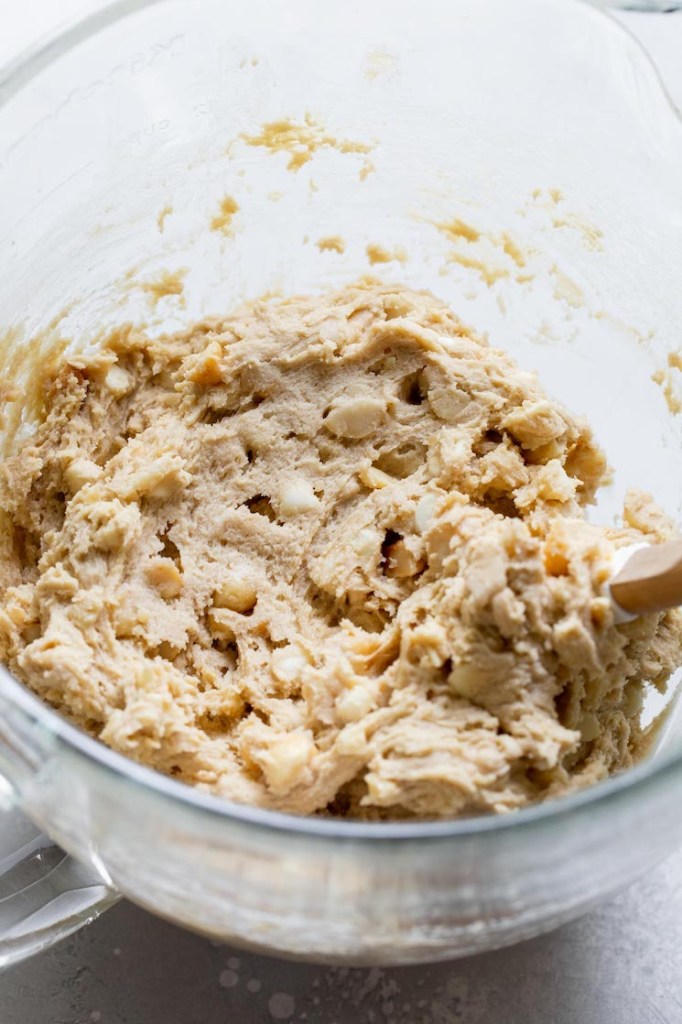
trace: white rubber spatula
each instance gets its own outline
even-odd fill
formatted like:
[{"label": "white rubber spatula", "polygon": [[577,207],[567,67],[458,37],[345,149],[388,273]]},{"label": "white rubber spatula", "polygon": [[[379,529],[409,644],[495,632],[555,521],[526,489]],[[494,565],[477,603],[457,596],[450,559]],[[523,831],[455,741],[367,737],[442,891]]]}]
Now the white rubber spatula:
[{"label": "white rubber spatula", "polygon": [[617,613],[616,622],[629,621],[641,615],[659,612],[682,604],[682,539],[654,545],[640,544],[621,549],[618,553],[618,563],[609,582],[610,595]]}]

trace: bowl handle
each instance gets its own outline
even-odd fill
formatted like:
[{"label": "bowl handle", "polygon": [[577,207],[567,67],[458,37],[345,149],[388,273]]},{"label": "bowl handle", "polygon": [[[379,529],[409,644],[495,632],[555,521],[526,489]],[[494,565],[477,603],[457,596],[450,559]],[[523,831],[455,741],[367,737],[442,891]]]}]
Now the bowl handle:
[{"label": "bowl handle", "polygon": [[45,949],[95,918],[119,898],[118,893],[107,886],[95,868],[84,866],[63,851],[38,829],[16,808],[13,787],[0,775],[0,969]]}]

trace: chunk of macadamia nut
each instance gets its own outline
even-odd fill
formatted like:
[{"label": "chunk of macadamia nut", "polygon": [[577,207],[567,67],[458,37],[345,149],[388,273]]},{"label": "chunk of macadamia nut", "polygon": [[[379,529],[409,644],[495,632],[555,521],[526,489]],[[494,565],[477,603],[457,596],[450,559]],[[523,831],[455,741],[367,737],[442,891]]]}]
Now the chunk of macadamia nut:
[{"label": "chunk of macadamia nut", "polygon": [[244,578],[236,576],[223,581],[215,590],[213,596],[214,607],[227,609],[242,614],[246,614],[252,611],[257,601],[257,592],[253,584]]},{"label": "chunk of macadamia nut", "polygon": [[429,402],[436,416],[445,422],[454,423],[460,422],[472,412],[473,404],[470,396],[454,387],[439,386],[432,389],[428,394]]},{"label": "chunk of macadamia nut", "polygon": [[102,474],[102,468],[88,458],[74,458],[65,468],[63,473],[65,482],[71,494],[75,494],[84,486],[94,482],[99,479]]},{"label": "chunk of macadamia nut", "polygon": [[566,422],[558,411],[546,400],[533,401],[525,400],[520,406],[507,414],[501,425],[525,448],[533,451],[563,435],[566,430]]},{"label": "chunk of macadamia nut", "polygon": [[325,421],[325,426],[335,436],[353,439],[361,439],[368,436],[378,429],[384,421],[386,416],[386,404],[383,399],[367,396],[359,397],[335,401]]},{"label": "chunk of macadamia nut", "polygon": [[135,504],[123,505],[117,498],[109,501],[98,501],[93,507],[89,517],[92,528],[92,541],[95,547],[102,551],[113,552],[121,548],[126,540],[138,536],[141,526],[141,516],[139,507]]},{"label": "chunk of macadamia nut", "polygon": [[414,576],[423,570],[425,563],[423,557],[416,555],[408,546],[404,540],[400,539],[386,549],[386,575],[395,578],[406,578]]},{"label": "chunk of macadamia nut", "polygon": [[223,378],[222,364],[223,350],[220,344],[216,341],[212,341],[207,346],[205,350],[196,356],[188,373],[188,378],[195,383],[205,387],[213,386],[222,382]]},{"label": "chunk of macadamia nut", "polygon": [[363,467],[358,473],[358,477],[365,486],[371,489],[382,489],[393,482],[393,478],[386,473],[373,466]]},{"label": "chunk of macadamia nut", "polygon": [[165,600],[170,600],[179,596],[182,590],[183,582],[182,575],[174,562],[167,558],[158,558],[151,562],[145,570],[145,575],[149,584],[154,587]]},{"label": "chunk of macadamia nut", "polygon": [[147,497],[161,501],[170,499],[187,486],[191,478],[184,468],[184,461],[180,456],[169,453],[161,453],[154,461],[112,480],[112,486],[121,497],[127,500],[132,500]]},{"label": "chunk of macadamia nut", "polygon": [[229,609],[214,608],[208,614],[208,625],[210,633],[216,638],[225,643],[232,643],[235,639],[235,633],[229,618]]},{"label": "chunk of macadamia nut", "polygon": [[146,488],[149,495],[159,500],[164,500],[173,497],[176,493],[184,488],[189,481],[190,477],[179,465],[171,466],[164,473],[155,475],[155,478],[151,473]]}]

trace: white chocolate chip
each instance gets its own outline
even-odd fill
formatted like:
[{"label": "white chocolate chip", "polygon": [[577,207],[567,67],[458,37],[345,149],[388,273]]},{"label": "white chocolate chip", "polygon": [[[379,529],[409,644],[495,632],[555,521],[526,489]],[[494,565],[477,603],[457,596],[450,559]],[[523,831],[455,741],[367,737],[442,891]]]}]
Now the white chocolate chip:
[{"label": "white chocolate chip", "polygon": [[303,780],[309,763],[315,751],[315,746],[311,737],[305,732],[294,732],[277,736],[270,742],[269,749],[252,753],[262,770],[268,787],[275,795],[284,795]]},{"label": "white chocolate chip", "polygon": [[278,512],[284,516],[293,516],[319,508],[319,500],[315,494],[311,484],[304,478],[298,478],[287,483],[281,493],[278,504]]},{"label": "white chocolate chip", "polygon": [[357,723],[351,723],[341,730],[334,745],[337,753],[342,756],[362,756],[366,754],[368,744],[364,726],[359,722]]},{"label": "white chocolate chip", "polygon": [[350,689],[344,691],[337,700],[336,709],[338,718],[345,724],[357,722],[370,712],[374,706],[375,702],[373,697],[363,685],[356,685]]},{"label": "white chocolate chip", "polygon": [[381,536],[379,532],[370,528],[362,528],[353,539],[353,550],[363,559],[369,559],[378,552],[380,545],[380,540]]},{"label": "white chocolate chip", "polygon": [[432,493],[426,493],[419,501],[415,509],[414,515],[415,525],[417,530],[421,535],[427,529],[435,514],[437,499],[436,495]]},{"label": "white chocolate chip", "polygon": [[308,666],[308,661],[301,649],[296,645],[288,645],[273,652],[271,660],[271,668],[274,676],[281,682],[290,684],[299,680],[303,671]]},{"label": "white chocolate chip", "polygon": [[92,527],[92,541],[94,546],[104,551],[114,551],[123,546],[124,542],[130,542],[139,535],[141,528],[141,515],[139,507],[135,503],[124,505],[116,498],[112,500],[98,500],[92,503],[88,513],[88,520]]},{"label": "white chocolate chip", "polygon": [[107,389],[115,395],[118,396],[122,395],[129,391],[132,387],[130,375],[123,368],[114,363],[107,371],[104,383]]}]

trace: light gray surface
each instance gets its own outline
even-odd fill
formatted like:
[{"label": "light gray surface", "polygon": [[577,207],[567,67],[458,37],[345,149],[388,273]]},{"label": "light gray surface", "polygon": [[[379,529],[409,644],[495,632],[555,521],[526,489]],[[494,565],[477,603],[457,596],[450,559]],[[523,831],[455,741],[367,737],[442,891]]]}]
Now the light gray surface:
[{"label": "light gray surface", "polygon": [[157,920],[130,905],[121,904],[69,941],[0,977],[0,1024],[268,1024],[280,1020],[306,1024],[680,1024],[682,1020],[682,851],[610,904],[549,936],[480,957],[433,966],[384,970],[342,970],[286,963],[220,947]]},{"label": "light gray surface", "polygon": [[[101,920],[47,953],[0,976],[0,1024],[270,1024],[275,1020],[315,1024],[659,1024],[682,1024],[682,851],[610,904],[553,934],[510,949],[467,960],[424,968],[344,971],[280,962],[218,947],[164,923],[125,903],[108,912]],[[0,0],[0,58],[5,58],[36,34],[94,0],[23,0],[22,4]],[[653,54],[676,101],[682,108],[682,15],[627,15],[620,17]]]}]

